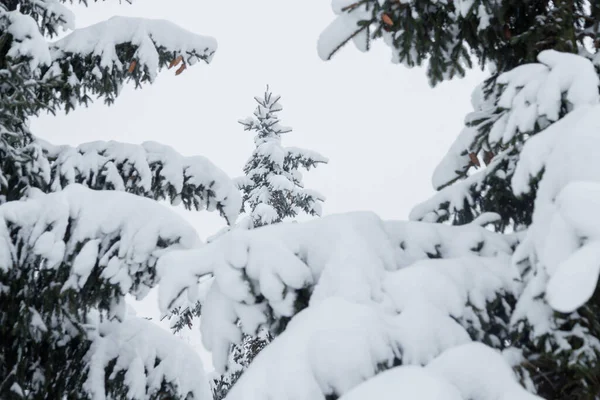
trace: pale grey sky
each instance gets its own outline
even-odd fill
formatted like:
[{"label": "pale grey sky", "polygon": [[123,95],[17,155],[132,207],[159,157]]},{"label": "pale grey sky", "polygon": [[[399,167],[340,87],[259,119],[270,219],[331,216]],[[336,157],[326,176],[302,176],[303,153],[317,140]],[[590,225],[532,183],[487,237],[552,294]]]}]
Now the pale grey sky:
[{"label": "pale grey sky", "polygon": [[[138,91],[128,86],[111,108],[99,102],[65,116],[44,116],[32,122],[33,132],[55,144],[75,144],[95,140],[115,140],[137,143],[152,140],[167,144],[187,155],[201,154],[209,158],[232,177],[242,174],[241,169],[253,149],[252,133],[244,132],[237,120],[251,114],[255,105],[252,97],[263,92],[266,84],[282,96],[282,123],[295,129],[284,138],[284,144],[304,147],[318,151],[331,159],[329,164],[305,174],[306,186],[321,191],[327,198],[324,207],[325,214],[371,209],[385,219],[406,219],[411,207],[433,193],[430,177],[435,167],[461,129],[464,116],[470,109],[470,92],[485,77],[481,71],[472,71],[466,79],[448,82],[430,89],[423,69],[410,69],[390,63],[389,49],[379,42],[370,53],[363,54],[350,45],[328,63],[317,57],[316,45],[319,34],[333,18],[329,0],[168,0],[137,0],[133,5],[118,5],[116,1],[93,4],[88,8],[76,7],[77,26],[81,27],[118,15],[168,19],[194,32],[214,36],[220,45],[211,65],[197,65],[175,78],[174,71],[164,71],[152,85]],[[214,213],[184,213],[203,238],[217,231],[224,222]],[[145,315],[155,315],[155,292],[138,309]],[[199,349],[199,335],[196,331],[185,337]],[[209,356],[200,350],[210,368]]]}]

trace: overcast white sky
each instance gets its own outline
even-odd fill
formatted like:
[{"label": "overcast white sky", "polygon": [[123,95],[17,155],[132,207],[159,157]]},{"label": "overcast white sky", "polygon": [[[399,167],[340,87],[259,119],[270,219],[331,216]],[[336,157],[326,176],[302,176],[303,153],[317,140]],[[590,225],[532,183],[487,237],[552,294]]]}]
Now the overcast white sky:
[{"label": "overcast white sky", "polygon": [[[389,50],[380,42],[370,53],[362,54],[350,44],[331,61],[323,62],[317,57],[316,44],[319,34],[333,18],[329,0],[138,0],[132,5],[120,5],[115,0],[91,5],[88,9],[75,7],[78,28],[118,15],[168,19],[191,31],[215,37],[220,45],[211,65],[196,65],[175,78],[174,71],[164,71],[152,85],[138,91],[129,86],[110,108],[99,102],[65,116],[43,116],[32,123],[33,132],[55,144],[75,144],[95,140],[116,140],[136,143],[151,140],[169,144],[185,155],[201,154],[208,157],[232,177],[238,176],[253,147],[252,134],[243,131],[237,120],[251,114],[254,109],[253,96],[261,94],[267,84],[283,97],[282,123],[295,129],[284,138],[284,144],[304,147],[318,151],[330,158],[330,163],[304,175],[306,186],[321,191],[327,198],[323,208],[326,214],[358,210],[370,210],[387,219],[406,219],[411,207],[433,194],[430,178],[434,168],[461,129],[464,116],[470,109],[470,92],[485,77],[481,71],[473,71],[464,79],[447,82],[433,89],[429,87],[424,71],[391,64]],[[224,223],[215,213],[185,213],[203,238],[215,232]]]}]

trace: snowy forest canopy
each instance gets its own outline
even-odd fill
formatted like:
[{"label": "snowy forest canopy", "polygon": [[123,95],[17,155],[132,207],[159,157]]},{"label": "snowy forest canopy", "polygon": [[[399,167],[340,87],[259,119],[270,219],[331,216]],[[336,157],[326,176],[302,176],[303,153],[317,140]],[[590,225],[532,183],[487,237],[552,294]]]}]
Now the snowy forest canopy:
[{"label": "snowy forest canopy", "polygon": [[[325,195],[304,186],[303,173],[329,161],[316,151],[282,145],[294,131],[281,123],[282,99],[269,88],[256,97],[252,116],[237,121],[255,146],[238,178],[231,177],[203,155],[184,156],[171,147],[150,140],[140,144],[96,141],[75,146],[48,143],[31,131],[30,120],[41,113],[70,111],[99,99],[111,106],[128,82],[139,88],[155,82],[164,68],[178,76],[197,62],[211,63],[218,42],[164,21],[120,16],[76,30],[75,16],[65,1],[55,0],[0,0],[0,339],[0,399],[113,399],[342,400],[411,398],[472,400],[525,399],[600,399],[600,160],[600,3],[583,0],[510,1],[506,0],[332,0],[333,22],[324,28],[315,51],[326,61],[351,42],[364,53],[380,38],[391,50],[393,63],[422,67],[432,86],[461,75],[478,63],[490,76],[472,91],[472,111],[432,176],[435,195],[414,206],[409,221],[386,221],[370,211],[321,216]],[[187,329],[198,316],[203,346],[210,351],[217,376],[209,379],[198,353],[178,337],[133,313],[127,298],[144,299],[152,289],[158,289],[158,306],[176,331]],[[169,208],[181,205],[191,211],[217,211],[227,226],[204,243],[192,225]],[[308,222],[293,221],[300,213],[314,217]]]}]

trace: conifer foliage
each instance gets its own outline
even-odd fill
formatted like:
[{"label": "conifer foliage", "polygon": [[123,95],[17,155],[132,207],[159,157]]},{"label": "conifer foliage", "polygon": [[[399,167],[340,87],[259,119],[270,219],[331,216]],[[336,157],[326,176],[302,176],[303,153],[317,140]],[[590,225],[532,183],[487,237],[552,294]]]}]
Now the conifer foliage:
[{"label": "conifer foliage", "polygon": [[[292,147],[282,147],[282,135],[292,132],[290,128],[281,125],[277,114],[282,110],[281,97],[271,92],[268,87],[262,97],[255,97],[257,106],[252,116],[238,122],[244,126],[244,130],[256,133],[254,140],[256,147],[244,168],[245,176],[239,179],[239,185],[242,192],[244,211],[249,215],[240,222],[240,228],[251,229],[280,222],[294,217],[301,212],[311,215],[320,215],[324,197],[316,191],[305,189],[302,180],[301,168],[308,170],[328,161],[326,158],[314,151]],[[216,400],[223,399],[258,354],[273,338],[268,329],[262,329],[255,335],[244,334],[242,341],[239,345],[233,343],[228,362],[227,372],[213,382],[213,394]]]},{"label": "conifer foliage", "polygon": [[507,71],[524,63],[535,62],[538,54],[547,49],[570,52],[577,52],[585,47],[584,54],[591,56],[590,49],[598,46],[600,6],[597,2],[584,0],[547,0],[525,1],[497,0],[357,0],[337,0],[332,2],[334,11],[338,16],[323,33],[319,40],[319,54],[324,59],[329,59],[350,40],[361,50],[368,51],[372,40],[383,39],[392,51],[392,61],[409,66],[427,65],[427,74],[432,85],[455,76],[463,76],[472,63],[473,54],[482,67],[488,65],[501,72]]},{"label": "conifer foliage", "polygon": [[[54,146],[36,137],[30,130],[28,119],[42,112],[68,111],[97,97],[111,104],[129,80],[137,86],[153,81],[162,67],[178,67],[176,74],[198,61],[210,62],[217,45],[213,38],[193,34],[166,21],[119,17],[74,31],[74,15],[61,0],[9,0],[0,2],[0,305],[0,399],[87,399],[210,398],[210,390],[200,362],[191,349],[151,323],[135,317],[126,307],[125,296],[129,294],[141,299],[161,279],[156,267],[157,259],[171,250],[196,247],[200,242],[193,228],[154,200],[167,200],[174,204],[182,202],[187,208],[217,210],[233,224],[242,204],[236,185],[219,169],[204,157],[183,157],[170,148],[153,142],[135,146],[118,142],[85,144],[78,147]],[[50,42],[61,30],[72,31],[60,40]]]},{"label": "conifer foliage", "polygon": [[257,106],[252,116],[238,122],[243,125],[245,130],[256,133],[254,140],[256,147],[252,155],[244,167],[245,178],[241,180],[240,185],[243,195],[244,210],[250,215],[252,227],[258,227],[269,224],[281,222],[286,218],[295,217],[300,211],[310,215],[320,215],[323,196],[313,190],[305,189],[302,180],[301,168],[309,170],[321,163],[326,163],[327,159],[315,152],[294,147],[283,147],[281,141],[284,134],[291,132],[290,128],[281,125],[277,114],[283,109],[280,101],[281,97],[272,93],[267,86],[264,96],[255,98]]}]

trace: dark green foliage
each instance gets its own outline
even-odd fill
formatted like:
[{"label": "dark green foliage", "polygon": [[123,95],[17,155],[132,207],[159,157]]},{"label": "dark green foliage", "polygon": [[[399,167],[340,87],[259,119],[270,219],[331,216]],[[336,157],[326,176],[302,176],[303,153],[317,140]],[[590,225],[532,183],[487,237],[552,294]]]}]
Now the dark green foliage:
[{"label": "dark green foliage", "polygon": [[[455,76],[463,76],[472,63],[471,58],[475,58],[483,68],[489,62],[501,73],[524,63],[535,62],[540,51],[547,49],[575,52],[591,38],[591,47],[600,36],[598,24],[600,4],[583,0],[474,0],[468,10],[459,0],[433,1],[361,0],[345,7],[344,13],[363,12],[370,17],[361,19],[357,24],[357,31],[366,30],[371,39],[385,38],[392,49],[394,61],[411,66],[427,64],[429,78],[432,85]],[[334,52],[343,46],[344,41]]]},{"label": "dark green foliage", "polygon": [[232,346],[230,353],[230,357],[234,364],[239,368],[229,372],[212,381],[212,386],[213,396],[214,400],[223,400],[229,391],[242,375],[245,370],[259,353],[274,339],[268,332],[264,337],[255,337],[247,335],[243,335],[241,346]]},{"label": "dark green foliage", "polygon": [[[41,97],[50,102],[54,97],[58,97],[59,104],[63,105],[67,113],[82,104],[87,106],[94,98],[102,98],[107,105],[112,104],[118,95],[123,84],[132,81],[136,88],[140,88],[145,83],[151,83],[151,72],[146,65],[140,65],[135,58],[138,47],[130,43],[123,43],[116,46],[117,58],[127,67],[122,69],[101,67],[101,56],[90,54],[83,55],[75,53],[62,53],[54,62],[53,66],[42,69],[41,76],[45,78],[49,75],[59,80],[59,84],[52,87],[50,91],[41,92]],[[156,46],[159,57],[159,68],[161,69],[169,66],[172,61],[180,55],[162,46]],[[187,62],[194,60],[206,60],[214,53],[208,50],[203,54],[192,52],[185,55]],[[101,72],[101,76],[97,76],[93,71],[96,67]],[[56,71],[61,71],[56,76]]]},{"label": "dark green foliage", "polygon": [[46,90],[55,83],[54,79],[50,82],[42,82],[35,80],[35,72],[31,70],[28,57],[14,60],[7,55],[12,45],[12,35],[2,29],[8,22],[4,17],[0,15],[0,203],[20,198],[27,187],[31,186],[42,187],[42,179],[36,167],[36,160],[40,155],[38,150],[32,145],[33,137],[29,131],[26,121],[30,116],[37,115],[41,110],[52,111],[54,105],[46,103],[40,99],[40,89]]},{"label": "dark green foliage", "polygon": [[168,318],[175,318],[175,320],[171,327],[172,331],[176,333],[180,332],[184,328],[192,329],[194,317],[200,316],[202,307],[200,302],[198,302],[192,307],[179,307],[173,310]]}]

